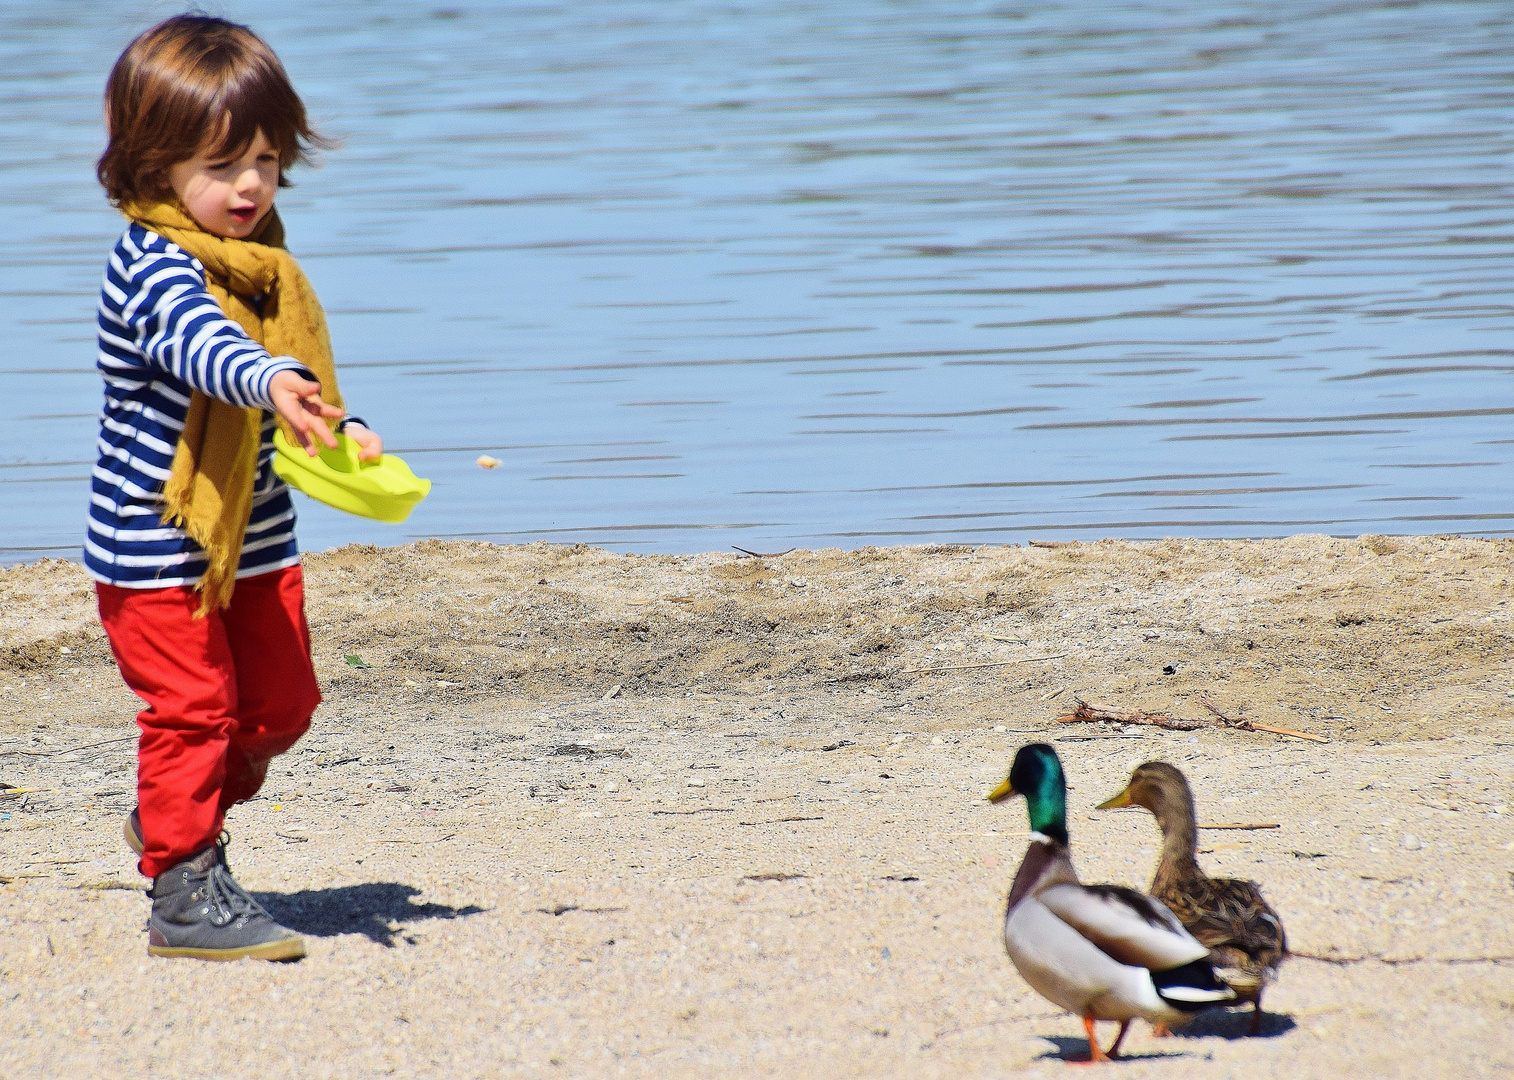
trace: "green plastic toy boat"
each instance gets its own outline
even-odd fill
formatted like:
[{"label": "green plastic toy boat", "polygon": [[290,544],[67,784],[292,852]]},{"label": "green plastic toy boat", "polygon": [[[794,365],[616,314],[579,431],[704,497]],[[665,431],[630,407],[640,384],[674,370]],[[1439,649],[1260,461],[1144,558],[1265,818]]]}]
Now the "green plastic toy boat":
[{"label": "green plastic toy boat", "polygon": [[320,454],[312,459],[303,448],[290,444],[281,428],[274,435],[276,453],[272,462],[275,473],[288,484],[317,500],[347,513],[391,523],[403,522],[430,491],[431,481],[416,476],[402,458],[387,454],[372,462],[359,462],[359,445],[346,435],[336,434],[338,445],[335,449],[322,446]]}]

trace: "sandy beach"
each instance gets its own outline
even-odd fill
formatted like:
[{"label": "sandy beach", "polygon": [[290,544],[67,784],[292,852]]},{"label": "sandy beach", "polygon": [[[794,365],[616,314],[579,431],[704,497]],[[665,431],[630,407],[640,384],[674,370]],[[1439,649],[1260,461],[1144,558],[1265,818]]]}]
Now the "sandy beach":
[{"label": "sandy beach", "polygon": [[[622,555],[584,546],[422,542],[398,548],[349,547],[307,556],[308,608],[326,698],[309,736],[275,765],[262,796],[231,814],[229,863],[278,918],[306,934],[311,955],[293,965],[149,960],[145,950],[146,900],[119,825],[134,803],[134,699],[119,682],[82,568],[60,560],[0,569],[0,829],[0,1058],[13,1076],[107,1076],[159,1070],[252,1077],[495,1076],[1058,1077],[1085,1046],[1080,1022],[1034,994],[1008,964],[999,936],[1004,895],[1025,846],[1025,806],[984,801],[1021,743],[1052,740],[1067,769],[1073,853],[1084,881],[1148,883],[1159,833],[1144,812],[1093,812],[1144,759],[1168,759],[1189,774],[1203,823],[1278,827],[1201,830],[1202,863],[1214,874],[1258,880],[1285,922],[1295,954],[1268,995],[1262,1037],[1246,1038],[1247,1013],[1212,1011],[1170,1040],[1135,1027],[1121,1077],[1507,1076],[1514,1072],[1514,629],[1513,540],[1303,536],[1280,540],[1123,542],[801,551],[771,557]],[[1057,721],[1081,699],[1207,723],[1196,730]],[[1202,698],[1227,716],[1315,736],[1319,741],[1224,725]]]}]

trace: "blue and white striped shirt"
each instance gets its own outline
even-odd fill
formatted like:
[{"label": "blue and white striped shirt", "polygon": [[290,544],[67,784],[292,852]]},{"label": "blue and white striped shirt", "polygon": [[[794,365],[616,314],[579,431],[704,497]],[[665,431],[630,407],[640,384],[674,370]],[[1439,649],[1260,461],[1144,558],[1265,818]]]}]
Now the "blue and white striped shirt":
[{"label": "blue and white striped shirt", "polygon": [[314,378],[296,359],[271,356],[225,315],[207,286],[201,262],[158,234],[132,222],[110,254],[102,284],[98,315],[98,366],[104,381],[104,400],[84,551],[86,570],[98,581],[130,588],[154,588],[197,584],[207,568],[203,550],[182,529],[162,523],[163,490],[194,389],[235,406],[265,409],[252,507],[236,577],[243,578],[296,564],[299,560],[294,534],[295,513],[288,489],[272,470],[274,422],[268,384],[276,373],[289,369]]}]

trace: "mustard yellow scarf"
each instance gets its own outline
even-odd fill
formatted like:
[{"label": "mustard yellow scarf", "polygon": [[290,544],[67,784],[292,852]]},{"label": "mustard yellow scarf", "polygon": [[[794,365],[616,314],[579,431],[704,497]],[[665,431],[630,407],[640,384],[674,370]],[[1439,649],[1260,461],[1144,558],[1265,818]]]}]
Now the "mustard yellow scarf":
[{"label": "mustard yellow scarf", "polygon": [[[228,239],[206,232],[176,201],[131,203],[121,208],[128,217],[179,246],[205,266],[208,287],[225,314],[272,355],[295,357],[317,377],[323,401],[341,407],[326,319],[314,289],[284,245],[283,225],[272,209],[249,240]],[[251,508],[261,438],[262,410],[229,405],[196,391],[193,395],[164,490],[164,523],[181,527],[205,552],[209,565],[198,586],[202,595],[198,618],[229,605]],[[292,443],[299,442],[285,426]]]}]

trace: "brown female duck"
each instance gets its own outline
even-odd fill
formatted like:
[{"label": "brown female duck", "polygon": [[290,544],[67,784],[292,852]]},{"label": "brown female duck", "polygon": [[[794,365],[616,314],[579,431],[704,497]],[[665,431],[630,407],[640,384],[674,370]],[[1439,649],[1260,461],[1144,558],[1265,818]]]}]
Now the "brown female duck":
[{"label": "brown female duck", "polygon": [[1164,837],[1162,855],[1150,888],[1151,895],[1172,909],[1186,929],[1211,951],[1210,958],[1220,978],[1234,990],[1239,1001],[1252,1001],[1251,1035],[1260,1032],[1262,990],[1275,978],[1277,966],[1288,954],[1286,936],[1279,917],[1263,898],[1256,882],[1208,877],[1196,862],[1197,825],[1191,788],[1182,772],[1166,762],[1152,761],[1136,767],[1125,790],[1097,807],[1103,809],[1140,805],[1155,815]]}]

